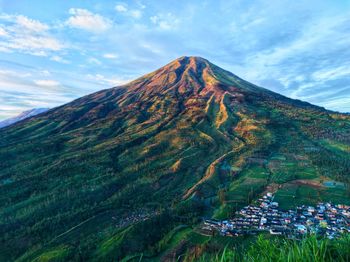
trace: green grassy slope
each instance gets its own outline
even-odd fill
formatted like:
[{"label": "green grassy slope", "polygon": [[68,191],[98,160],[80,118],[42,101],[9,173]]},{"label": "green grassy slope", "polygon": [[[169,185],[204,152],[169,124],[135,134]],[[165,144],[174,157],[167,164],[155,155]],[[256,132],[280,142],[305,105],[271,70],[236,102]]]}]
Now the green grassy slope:
[{"label": "green grassy slope", "polygon": [[345,236],[337,240],[319,239],[313,236],[308,236],[300,241],[292,240],[288,240],[276,237],[260,236],[256,239],[252,240],[247,245],[247,240],[243,240],[243,243],[236,243],[219,250],[215,249],[215,245],[209,243],[201,250],[198,248],[196,249],[203,252],[195,252],[196,248],[193,248],[186,256],[185,261],[211,261],[215,262],[242,261],[255,261],[259,262],[270,261],[282,262],[286,261],[295,262],[301,261],[310,262],[316,261],[320,262],[333,261],[349,261],[350,257],[350,249],[349,251],[350,238]]},{"label": "green grassy slope", "polygon": [[[185,243],[170,237],[174,229],[182,225],[193,226],[204,216],[226,217],[265,190],[274,188],[283,202],[295,193],[286,193],[291,188],[300,186],[318,191],[311,193],[320,199],[328,191],[330,200],[348,202],[350,159],[347,149],[350,144],[350,116],[334,113],[300,101],[290,99],[251,84],[201,58],[183,57],[122,87],[100,91],[4,129],[0,130],[0,261],[61,260],[118,260],[142,253],[147,258],[165,256],[174,248],[179,252],[186,248]],[[329,189],[321,184],[329,179],[344,182],[346,187]],[[298,194],[304,202],[310,198],[301,187]]]}]

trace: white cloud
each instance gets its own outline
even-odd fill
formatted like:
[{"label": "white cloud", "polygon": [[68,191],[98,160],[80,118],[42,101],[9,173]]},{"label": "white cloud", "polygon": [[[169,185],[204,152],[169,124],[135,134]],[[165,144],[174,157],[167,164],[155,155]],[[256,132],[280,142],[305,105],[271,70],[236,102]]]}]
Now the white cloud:
[{"label": "white cloud", "polygon": [[92,57],[87,59],[88,63],[92,64],[101,65],[102,64],[101,61],[95,58]]},{"label": "white cloud", "polygon": [[17,15],[16,18],[17,25],[22,28],[33,32],[43,32],[48,30],[49,28],[50,27],[46,24],[39,22],[41,21],[34,20],[22,15]]},{"label": "white cloud", "polygon": [[118,4],[115,6],[115,10],[119,12],[127,12],[128,10],[125,4]]},{"label": "white cloud", "polygon": [[116,86],[125,84],[130,81],[130,79],[117,77],[105,77],[104,75],[98,74],[92,75],[94,74],[89,74],[88,73],[87,78],[98,83],[99,84],[111,86]]},{"label": "white cloud", "polygon": [[97,84],[96,81],[92,81],[73,72],[69,73],[52,69],[54,71],[48,71],[47,69],[28,67],[24,65],[7,63],[0,62],[0,119],[15,115],[22,111],[36,107],[47,107],[52,108],[56,106],[61,105],[81,96],[101,89],[101,84]]},{"label": "white cloud", "polygon": [[[122,13],[127,16],[129,16],[135,19],[140,19],[142,16],[142,11],[138,9],[129,9],[126,3],[120,3],[115,6],[115,10],[120,13]],[[145,8],[143,7],[145,6],[141,6],[141,9]]]},{"label": "white cloud", "polygon": [[103,54],[103,57],[109,59],[115,59],[119,57],[117,54],[109,53],[105,53],[107,54]]},{"label": "white cloud", "polygon": [[142,12],[140,10],[136,10],[137,9],[133,10],[130,10],[130,16],[131,16],[136,19],[138,19],[142,17]]},{"label": "white cloud", "polygon": [[0,27],[0,37],[4,37],[8,35],[8,34],[4,28]]},{"label": "white cloud", "polygon": [[159,20],[159,17],[157,16],[154,16],[150,17],[150,19],[153,24],[157,24]]},{"label": "white cloud", "polygon": [[51,75],[50,71],[46,70],[42,70],[41,69],[40,74],[46,76],[50,76]]},{"label": "white cloud", "polygon": [[142,9],[145,9],[146,7],[147,6],[140,2],[137,2],[138,7]]},{"label": "white cloud", "polygon": [[25,16],[21,15],[0,15],[0,21],[5,22],[5,26],[6,30],[0,24],[0,34],[3,38],[0,42],[0,51],[10,52],[16,50],[25,53],[37,56],[47,56],[49,52],[58,51],[66,47],[63,43],[54,37],[49,34],[50,26],[39,21],[31,19]]},{"label": "white cloud", "polygon": [[60,82],[59,82],[55,80],[44,79],[40,80],[34,80],[34,83],[39,86],[44,87],[55,87],[60,86]]},{"label": "white cloud", "polygon": [[159,29],[164,30],[172,30],[177,28],[179,24],[180,20],[175,16],[171,13],[166,13],[168,14],[160,14],[153,16],[150,17],[151,22],[159,28]]},{"label": "white cloud", "polygon": [[59,56],[55,55],[51,57],[50,60],[54,61],[59,63],[68,64],[71,62]]},{"label": "white cloud", "polygon": [[323,106],[330,108],[332,108],[335,110],[337,110],[345,112],[345,111],[350,112],[350,95],[347,96],[333,99],[328,99],[328,100],[323,102],[322,105]]},{"label": "white cloud", "polygon": [[37,107],[51,107],[62,103],[69,100],[63,96],[60,91],[60,87],[58,82],[53,80],[43,79],[34,81],[30,80],[33,76],[33,73],[38,78],[41,72],[31,70],[28,73],[28,68],[22,71],[4,69],[0,69],[0,119],[15,115],[25,110]]},{"label": "white cloud", "polygon": [[103,32],[111,28],[112,24],[111,20],[98,14],[95,14],[85,9],[74,8],[70,8],[69,12],[72,16],[66,21],[66,24],[73,28],[76,28],[84,30],[95,33],[98,33]]},{"label": "white cloud", "polygon": [[[239,70],[233,70],[233,72],[250,81],[290,97],[308,101],[320,105],[335,109],[334,104],[324,102],[322,97],[328,99],[330,95],[337,96],[336,92],[342,91],[341,97],[350,91],[342,90],[350,74],[348,58],[350,41],[348,36],[349,15],[312,17],[304,22],[292,17],[287,22],[275,23],[277,19],[273,13],[272,17],[266,16],[262,19],[253,20],[244,27],[244,23],[237,23],[234,34],[238,36],[230,40],[229,44],[236,53],[236,56],[243,55],[240,61]],[[296,33],[291,37],[294,27],[297,27]],[[242,33],[241,28],[250,31]],[[225,56],[233,57],[232,53]],[[278,26],[283,25],[283,30]],[[289,33],[283,36],[283,32]],[[270,86],[263,83],[270,83]],[[264,43],[266,39],[270,40]]]},{"label": "white cloud", "polygon": [[5,46],[15,49],[32,50],[32,53],[41,56],[45,56],[46,53],[45,50],[50,50],[57,51],[62,49],[62,44],[57,40],[53,38],[45,36],[25,35],[21,36],[17,36],[19,37],[12,39],[12,41]]},{"label": "white cloud", "polygon": [[31,73],[25,72],[19,72],[11,70],[8,70],[0,69],[0,79],[4,78],[2,77],[7,77],[11,78],[13,77],[22,78],[26,78],[31,76]]},{"label": "white cloud", "polygon": [[350,65],[345,65],[334,68],[329,68],[317,71],[313,73],[312,73],[311,77],[316,81],[327,81],[337,79],[343,77],[350,76]]}]

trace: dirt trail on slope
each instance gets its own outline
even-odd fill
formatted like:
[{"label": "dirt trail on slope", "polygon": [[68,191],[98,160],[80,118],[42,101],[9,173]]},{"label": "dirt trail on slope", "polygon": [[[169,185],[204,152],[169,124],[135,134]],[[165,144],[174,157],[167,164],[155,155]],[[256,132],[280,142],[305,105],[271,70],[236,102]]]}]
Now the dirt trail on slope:
[{"label": "dirt trail on slope", "polygon": [[183,199],[187,199],[190,195],[194,193],[198,186],[211,178],[215,173],[216,165],[218,164],[228,156],[237,151],[233,150],[231,151],[230,151],[221,156],[212,162],[207,169],[205,175],[193,186],[187,191],[183,197]]}]

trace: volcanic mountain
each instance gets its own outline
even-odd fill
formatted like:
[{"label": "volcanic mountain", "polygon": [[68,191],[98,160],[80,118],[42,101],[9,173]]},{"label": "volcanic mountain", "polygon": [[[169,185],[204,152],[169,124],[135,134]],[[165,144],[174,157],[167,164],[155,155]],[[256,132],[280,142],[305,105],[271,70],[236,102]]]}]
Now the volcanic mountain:
[{"label": "volcanic mountain", "polygon": [[35,108],[28,110],[24,111],[18,115],[14,117],[9,118],[2,121],[0,121],[0,128],[2,128],[8,126],[25,119],[39,114],[44,112],[48,110],[48,108]]},{"label": "volcanic mountain", "polygon": [[306,203],[334,197],[335,201],[348,201],[345,190],[331,191],[323,186],[322,180],[332,179],[347,182],[350,169],[350,119],[348,115],[332,112],[305,102],[291,99],[252,84],[200,57],[182,57],[155,71],[125,85],[100,91],[0,130],[0,261],[17,259],[25,261],[49,257],[59,260],[119,260],[129,255],[142,253],[147,257],[160,258],[193,246],[185,233],[176,244],[169,236],[180,225],[196,225],[201,217],[228,217],[238,208],[250,202],[265,190],[274,190],[289,204],[288,196]]}]

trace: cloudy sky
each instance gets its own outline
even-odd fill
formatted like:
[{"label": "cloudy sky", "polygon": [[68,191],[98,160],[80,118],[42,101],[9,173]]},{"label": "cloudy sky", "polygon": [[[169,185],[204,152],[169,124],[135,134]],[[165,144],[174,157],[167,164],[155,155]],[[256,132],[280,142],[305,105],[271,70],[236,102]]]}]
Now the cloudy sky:
[{"label": "cloudy sky", "polygon": [[121,84],[160,67],[172,60],[184,55],[192,55],[201,56],[251,82],[293,98],[301,99],[337,111],[350,112],[350,0],[306,0],[302,1],[268,0],[214,0],[210,1],[196,0],[168,0],[164,1],[138,0],[131,1],[55,0],[46,1],[38,0],[0,0],[0,120],[34,107],[53,107],[70,101],[85,94]]}]

